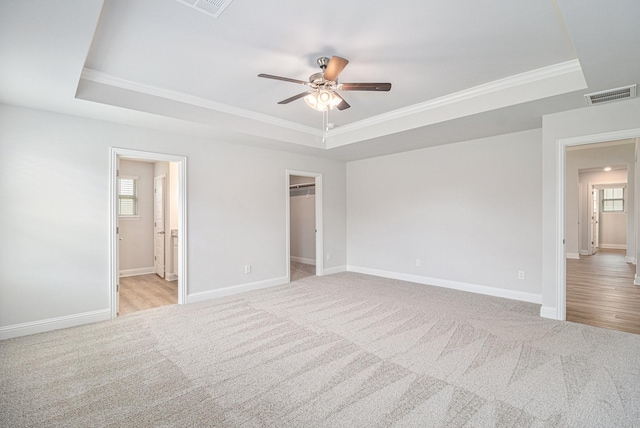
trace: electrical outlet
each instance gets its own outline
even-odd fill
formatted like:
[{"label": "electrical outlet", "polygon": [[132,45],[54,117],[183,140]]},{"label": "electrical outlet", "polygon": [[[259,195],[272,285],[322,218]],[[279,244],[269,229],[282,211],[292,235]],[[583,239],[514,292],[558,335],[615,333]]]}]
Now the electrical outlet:
[{"label": "electrical outlet", "polygon": [[327,253],[326,257],[327,261],[330,261],[331,259],[331,253]]},{"label": "electrical outlet", "polygon": [[524,280],[525,278],[525,272],[521,270],[519,270],[518,273],[518,279],[520,280]]},{"label": "electrical outlet", "polygon": [[245,265],[244,268],[244,273],[247,274],[251,273],[251,265]]},{"label": "electrical outlet", "polygon": [[416,259],[415,264],[416,267],[420,267],[421,265],[421,261],[420,259]]}]

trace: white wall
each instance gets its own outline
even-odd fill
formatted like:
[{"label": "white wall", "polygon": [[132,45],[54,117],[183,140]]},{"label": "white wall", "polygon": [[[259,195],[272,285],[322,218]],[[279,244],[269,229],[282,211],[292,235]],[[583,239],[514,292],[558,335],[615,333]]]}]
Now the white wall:
[{"label": "white wall", "polygon": [[[207,298],[230,292],[243,290],[245,286],[272,285],[286,281],[286,170],[316,171],[323,174],[324,230],[324,250],[333,255],[324,268],[346,266],[345,164],[341,162],[161,132],[23,108],[0,105],[0,193],[13,204],[3,205],[0,226],[0,334],[6,337],[39,323],[46,328],[60,326],[61,319],[68,323],[109,318],[109,164],[110,146],[187,156],[188,256],[188,300]],[[252,274],[244,274],[244,264],[252,264]]]},{"label": "white wall", "polygon": [[[539,302],[541,290],[541,130],[524,132],[441,146],[377,158],[347,163],[348,261],[349,269],[433,284],[448,286]],[[518,280],[518,270],[525,271],[525,280]],[[420,259],[421,266],[416,266],[416,259]]]},{"label": "white wall", "polygon": [[[610,171],[608,176],[590,176],[585,179],[598,180],[605,180],[601,183],[621,182],[619,181],[611,181],[613,177],[622,178],[622,182],[629,182],[627,193],[628,202],[627,206],[628,216],[623,218],[628,221],[628,235],[626,239],[627,244],[627,257],[635,257],[635,244],[633,222],[635,211],[634,185],[635,179],[635,140],[627,140],[627,144],[617,144],[604,147],[584,148],[589,146],[581,146],[576,150],[568,150],[566,156],[566,233],[566,250],[568,257],[576,257],[581,249],[583,253],[587,248],[588,239],[584,240],[584,232],[590,223],[580,221],[580,203],[582,199],[583,209],[583,221],[587,211],[584,206],[587,204],[588,182],[580,182],[580,170],[590,168],[625,165],[627,169],[621,177],[617,171]],[[582,248],[580,248],[580,230],[583,230]]]},{"label": "white wall", "polygon": [[560,140],[583,137],[583,139],[604,141],[630,137],[626,133],[633,133],[640,129],[640,98],[595,106],[549,115],[543,117],[543,214],[542,255],[543,259],[542,268],[543,299],[542,316],[560,319],[565,318],[558,304],[560,282],[558,274],[562,269],[560,263],[564,264],[564,253],[559,253],[560,245],[565,237],[560,234],[559,213],[563,212],[559,204],[561,200],[558,190],[563,178],[559,175],[560,151],[559,153]]},{"label": "white wall", "polygon": [[626,224],[627,214],[618,212],[611,212],[607,213],[601,213],[599,221],[599,248],[606,248],[627,249],[627,229]]},{"label": "white wall", "polygon": [[120,232],[120,271],[122,275],[136,274],[142,272],[148,273],[154,266],[153,196],[154,181],[154,167],[152,163],[127,160],[122,159],[120,163],[120,176],[138,176],[138,216],[134,218],[121,217],[119,222]]}]

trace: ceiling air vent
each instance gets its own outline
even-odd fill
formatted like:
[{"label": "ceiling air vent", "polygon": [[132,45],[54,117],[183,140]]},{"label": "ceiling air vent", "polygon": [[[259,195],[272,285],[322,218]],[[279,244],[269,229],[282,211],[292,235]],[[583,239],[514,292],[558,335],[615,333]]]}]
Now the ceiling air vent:
[{"label": "ceiling air vent", "polygon": [[626,99],[635,97],[637,85],[628,86],[614,89],[584,95],[586,99],[588,105],[593,105]]},{"label": "ceiling air vent", "polygon": [[179,2],[186,5],[215,18],[219,17],[222,13],[233,0],[176,0]]}]

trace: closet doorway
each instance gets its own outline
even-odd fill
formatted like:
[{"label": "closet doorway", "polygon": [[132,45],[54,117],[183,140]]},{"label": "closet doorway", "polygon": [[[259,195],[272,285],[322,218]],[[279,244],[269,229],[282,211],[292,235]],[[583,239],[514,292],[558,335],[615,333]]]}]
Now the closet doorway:
[{"label": "closet doorway", "polygon": [[289,281],[296,281],[312,275],[321,276],[323,268],[322,223],[322,178],[320,174],[300,171],[287,171],[286,179],[287,201],[287,275]]}]

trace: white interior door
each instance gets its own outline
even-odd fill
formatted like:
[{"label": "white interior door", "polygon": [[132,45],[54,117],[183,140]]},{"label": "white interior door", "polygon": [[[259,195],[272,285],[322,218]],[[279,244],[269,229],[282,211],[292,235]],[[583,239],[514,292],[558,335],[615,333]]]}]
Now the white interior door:
[{"label": "white interior door", "polygon": [[164,200],[165,176],[160,176],[154,178],[154,261],[155,273],[163,279],[165,276],[165,232],[164,221],[165,207]]}]

